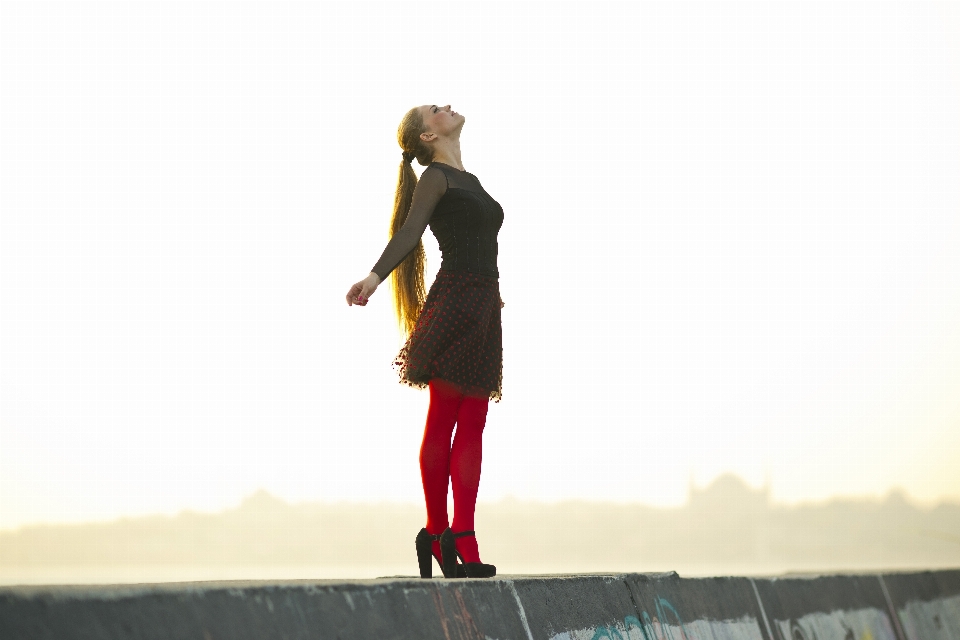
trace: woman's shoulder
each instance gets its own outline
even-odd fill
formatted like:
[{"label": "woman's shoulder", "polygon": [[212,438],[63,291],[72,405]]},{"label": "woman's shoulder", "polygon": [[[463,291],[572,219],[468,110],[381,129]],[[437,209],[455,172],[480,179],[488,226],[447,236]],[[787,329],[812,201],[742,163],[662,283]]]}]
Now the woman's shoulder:
[{"label": "woman's shoulder", "polygon": [[439,167],[434,164],[429,164],[421,174],[417,182],[417,189],[432,192],[441,195],[447,190],[449,181],[445,172]]},{"label": "woman's shoulder", "polygon": [[475,177],[473,174],[467,171],[458,169],[450,165],[438,161],[434,161],[429,164],[427,168],[435,168],[447,174],[454,175],[463,175]]},{"label": "woman's shoulder", "polygon": [[432,171],[444,176],[448,186],[470,191],[475,191],[482,188],[478,178],[473,174],[467,171],[461,170],[441,162],[432,162],[425,170],[423,176]]},{"label": "woman's shoulder", "polygon": [[429,173],[438,174],[445,174],[445,165],[436,162],[432,162],[423,170],[422,177]]},{"label": "woman's shoulder", "polygon": [[421,177],[431,174],[438,176],[445,176],[452,175],[454,172],[450,166],[437,162],[432,162],[427,166]]}]

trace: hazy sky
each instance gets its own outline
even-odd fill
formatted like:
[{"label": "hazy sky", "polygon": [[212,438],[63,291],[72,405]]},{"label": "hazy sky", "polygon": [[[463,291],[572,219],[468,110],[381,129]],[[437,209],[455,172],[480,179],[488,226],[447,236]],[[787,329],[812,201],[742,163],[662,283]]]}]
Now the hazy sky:
[{"label": "hazy sky", "polygon": [[[395,139],[399,119],[411,105],[450,103],[464,118],[462,161],[506,211],[499,238],[504,340],[503,400],[488,412],[480,500],[588,498],[680,505],[691,480],[700,486],[730,470],[784,502],[884,493],[895,486],[924,501],[960,496],[960,2],[296,3],[272,2],[0,2],[0,529],[38,522],[93,520],[146,513],[223,509],[261,487],[287,500],[422,501],[417,457],[429,395],[400,385],[391,364],[401,343],[386,282],[365,308],[345,305],[346,289],[369,272],[385,245],[401,152]],[[428,286],[441,262],[435,240],[427,230]]]}]

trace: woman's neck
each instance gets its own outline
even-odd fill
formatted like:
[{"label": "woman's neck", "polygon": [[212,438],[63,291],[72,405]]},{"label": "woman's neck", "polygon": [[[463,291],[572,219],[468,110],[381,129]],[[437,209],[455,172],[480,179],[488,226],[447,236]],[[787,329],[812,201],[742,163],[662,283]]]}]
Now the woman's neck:
[{"label": "woman's neck", "polygon": [[460,150],[459,139],[450,141],[445,144],[439,145],[434,149],[433,161],[449,165],[462,171],[463,169]]}]

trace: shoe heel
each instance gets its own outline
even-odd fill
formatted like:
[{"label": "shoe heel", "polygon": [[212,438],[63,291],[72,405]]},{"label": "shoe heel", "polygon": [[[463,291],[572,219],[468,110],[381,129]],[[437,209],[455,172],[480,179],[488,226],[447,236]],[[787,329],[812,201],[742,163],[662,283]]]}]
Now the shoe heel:
[{"label": "shoe heel", "polygon": [[432,565],[433,561],[432,548],[432,543],[437,537],[428,533],[426,528],[422,528],[416,538],[416,548],[420,573],[420,578],[432,578]]},{"label": "shoe heel", "polygon": [[457,565],[457,558],[458,554],[455,543],[455,538],[452,530],[448,527],[440,536],[440,543],[442,562],[442,571],[445,578],[458,578]]}]

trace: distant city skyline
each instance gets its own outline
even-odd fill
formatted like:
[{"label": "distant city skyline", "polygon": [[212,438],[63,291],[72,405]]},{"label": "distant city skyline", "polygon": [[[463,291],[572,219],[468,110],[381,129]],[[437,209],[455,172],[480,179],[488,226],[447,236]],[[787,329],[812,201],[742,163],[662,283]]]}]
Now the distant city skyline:
[{"label": "distant city skyline", "polygon": [[[495,500],[479,501],[488,507],[504,503],[531,503],[549,507],[564,503],[579,503],[611,506],[617,508],[638,508],[670,511],[681,509],[696,508],[705,501],[714,504],[725,499],[733,499],[740,507],[749,506],[776,509],[794,509],[817,508],[826,504],[849,503],[875,503],[893,500],[921,511],[943,507],[960,506],[960,499],[920,500],[900,487],[893,487],[880,495],[836,495],[823,499],[788,502],[775,500],[769,481],[759,486],[753,485],[735,473],[725,472],[705,484],[699,484],[691,477],[688,482],[686,496],[682,501],[671,505],[633,501],[623,501],[600,499],[568,498],[549,501],[532,500],[508,494]],[[0,528],[0,533],[11,533],[25,528],[65,526],[104,525],[131,518],[175,517],[186,514],[207,516],[220,514],[232,510],[263,506],[297,507],[315,505],[366,508],[382,504],[388,508],[423,508],[419,500],[405,502],[358,500],[292,500],[265,488],[259,488],[244,496],[237,502],[216,510],[206,510],[187,507],[168,512],[145,513],[134,515],[127,514],[104,518],[79,521],[41,521],[24,523],[14,527]],[[451,495],[449,499],[451,508],[453,504]]]},{"label": "distant city skyline", "polygon": [[[767,490],[750,488],[739,477],[728,475],[701,489],[694,489],[686,506],[670,509],[580,501],[547,504],[509,499],[478,505],[477,530],[484,556],[495,560],[504,573],[559,573],[612,571],[677,571],[683,575],[768,575],[789,572],[930,569],[960,566],[960,502],[919,510],[896,492],[881,500],[833,500],[822,504],[788,507],[771,504]],[[107,582],[157,580],[359,577],[414,574],[416,570],[411,533],[420,529],[423,510],[421,505],[324,503],[291,504],[260,490],[234,508],[210,515],[185,511],[177,515],[128,518],[107,523],[26,527],[14,532],[0,532],[0,583],[39,583],[53,581]]]}]

